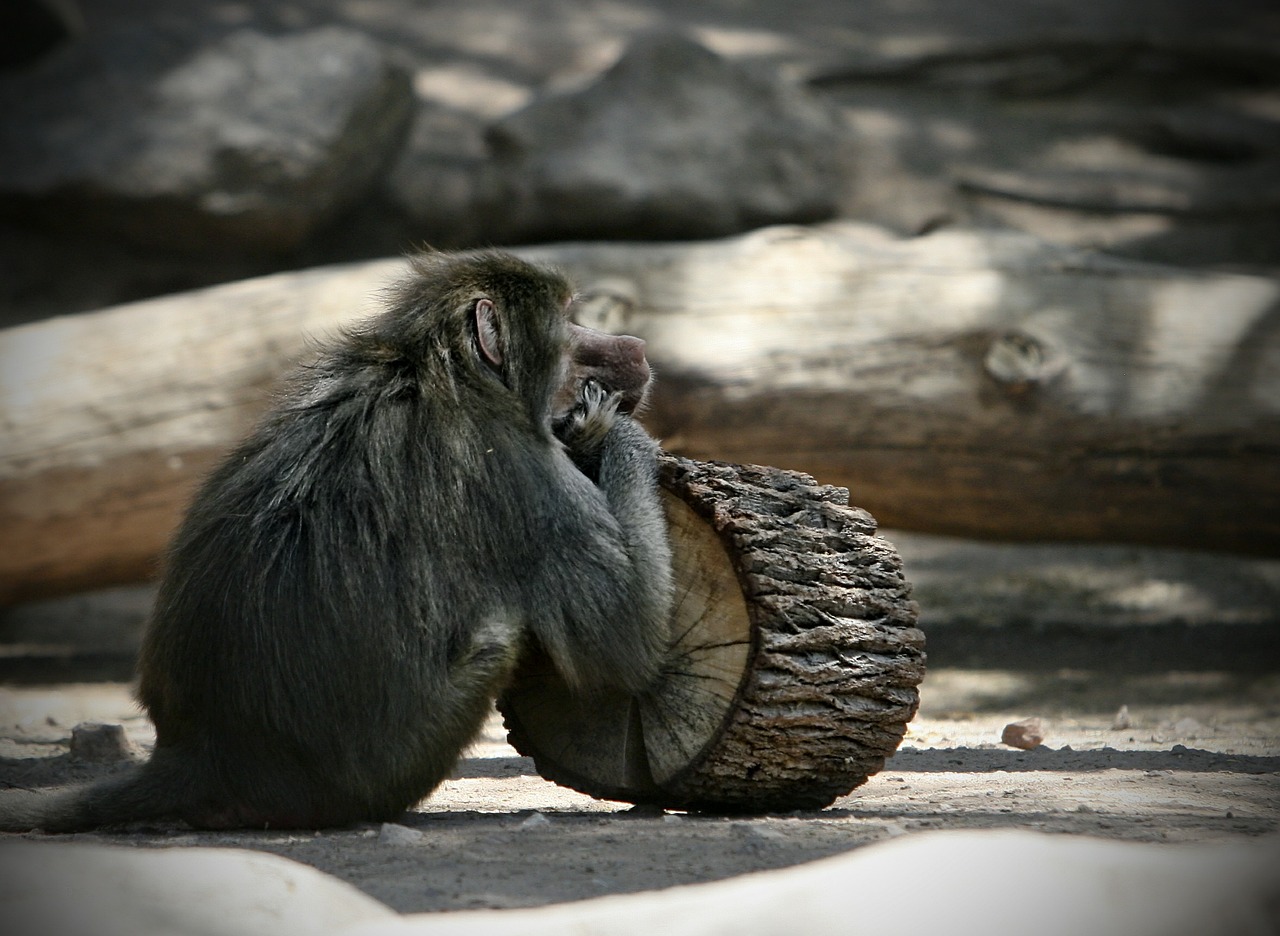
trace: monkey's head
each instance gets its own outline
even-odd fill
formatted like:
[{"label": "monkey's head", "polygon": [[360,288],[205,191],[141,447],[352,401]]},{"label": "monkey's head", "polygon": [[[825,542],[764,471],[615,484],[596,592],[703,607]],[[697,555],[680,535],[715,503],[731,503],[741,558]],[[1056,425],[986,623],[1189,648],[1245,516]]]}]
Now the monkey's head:
[{"label": "monkey's head", "polygon": [[451,386],[468,385],[483,399],[502,386],[527,404],[534,419],[546,425],[574,408],[583,384],[591,378],[621,396],[619,408],[630,413],[643,403],[651,378],[643,340],[628,336],[614,336],[572,323],[569,313],[574,291],[563,276],[505,253],[490,251],[464,254],[431,252],[412,257],[412,276],[399,285],[391,313],[382,320],[380,342],[390,353],[430,368],[445,366]]},{"label": "monkey's head", "polygon": [[620,394],[619,411],[631,413],[642,407],[646,401],[652,376],[645,354],[645,341],[632,336],[616,336],[570,322],[569,331],[568,368],[553,401],[553,415],[560,416],[572,409],[579,397],[582,386],[587,380],[595,380],[607,390]]}]

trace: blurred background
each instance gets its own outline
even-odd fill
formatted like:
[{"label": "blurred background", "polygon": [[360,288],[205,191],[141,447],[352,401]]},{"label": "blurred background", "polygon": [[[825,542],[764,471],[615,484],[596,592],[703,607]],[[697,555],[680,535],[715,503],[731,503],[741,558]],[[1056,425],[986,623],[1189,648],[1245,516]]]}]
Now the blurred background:
[{"label": "blurred background", "polygon": [[[800,2],[647,2],[327,0],[166,3],[162,0],[10,0],[1,12],[0,311],[9,324],[282,269],[399,253],[413,243],[452,247],[582,238],[704,238],[776,223],[839,217],[875,223],[906,236],[948,225],[1004,225],[1064,244],[1177,265],[1271,271],[1280,263],[1280,116],[1276,11],[1266,0],[1237,0],[1210,8],[1190,0],[1048,0]],[[702,46],[642,47],[657,34]],[[634,58],[624,75],[606,75],[629,48]]]},{"label": "blurred background", "polygon": [[[916,745],[996,744],[1006,718],[1044,715],[1053,726],[1046,744],[1164,750],[1185,742],[1247,755],[1274,775],[1280,729],[1280,12],[1272,0],[791,0],[605,0],[320,0],[169,3],[159,0],[6,0],[0,10],[0,553],[0,676],[12,686],[127,679],[162,548],[196,480],[254,419],[283,368],[306,352],[303,338],[367,310],[407,249],[507,245],[564,267],[580,285],[591,322],[646,337],[659,380],[647,422],[672,450],[697,457],[778,464],[848,488],[904,555],[931,657]],[[61,743],[67,730],[12,716],[9,733]],[[1251,792],[1255,820],[1254,833],[1276,818]]]}]

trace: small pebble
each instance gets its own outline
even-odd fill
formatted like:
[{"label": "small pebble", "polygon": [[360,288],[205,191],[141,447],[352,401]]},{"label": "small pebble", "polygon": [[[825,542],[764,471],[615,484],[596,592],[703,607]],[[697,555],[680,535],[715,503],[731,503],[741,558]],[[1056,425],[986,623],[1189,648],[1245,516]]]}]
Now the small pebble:
[{"label": "small pebble", "polygon": [[426,838],[423,832],[402,825],[391,823],[382,823],[378,835],[378,844],[392,846],[407,846],[419,844]]},{"label": "small pebble", "polygon": [[550,821],[545,815],[539,812],[535,812],[520,823],[518,828],[523,829],[529,829],[549,825]]},{"label": "small pebble", "polygon": [[731,825],[731,833],[739,837],[755,840],[780,842],[785,841],[785,837],[781,831],[756,823],[742,822]]},{"label": "small pebble", "polygon": [[1112,730],[1124,730],[1132,727],[1132,721],[1126,705],[1122,705],[1118,710],[1115,715],[1111,726]]},{"label": "small pebble", "polygon": [[1041,720],[1037,718],[1032,718],[1008,724],[1004,727],[1001,738],[1001,743],[1023,750],[1030,750],[1040,745],[1044,740],[1044,733]]},{"label": "small pebble", "polygon": [[1193,718],[1186,717],[1179,720],[1171,727],[1175,736],[1192,740],[1211,734],[1205,726]]},{"label": "small pebble", "polygon": [[136,750],[127,737],[122,725],[87,722],[73,727],[70,745],[70,751],[73,758],[84,761],[96,763],[110,763],[131,760],[136,756]]}]

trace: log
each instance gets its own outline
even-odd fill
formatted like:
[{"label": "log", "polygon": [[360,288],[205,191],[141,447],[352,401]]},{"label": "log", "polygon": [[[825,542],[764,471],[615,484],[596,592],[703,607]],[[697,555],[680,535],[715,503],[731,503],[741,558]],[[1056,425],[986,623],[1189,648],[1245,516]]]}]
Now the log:
[{"label": "log", "polygon": [[0,331],[0,604],[152,578],[159,558],[198,480],[254,424],[284,368],[306,354],[307,341],[373,310],[377,290],[405,268],[394,260],[275,275],[76,316],[61,317]]},{"label": "log", "polygon": [[924,674],[924,639],[896,551],[877,532],[870,514],[848,506],[848,491],[818,484],[808,475],[763,467],[705,463],[664,455],[662,471],[677,587],[672,622],[673,644],[658,682],[642,695],[573,695],[544,657],[536,654],[522,662],[513,685],[498,702],[514,748],[533,759],[541,776],[594,796],[668,808],[723,812],[772,812],[823,808],[877,772],[896,749],[918,705],[918,686]]},{"label": "log", "polygon": [[545,253],[598,298],[600,322],[646,337],[659,381],[647,422],[668,448],[691,457],[781,465],[846,487],[885,527],[979,538],[1133,543],[1280,556],[1280,280],[1137,264],[1053,247],[1023,235],[952,230],[900,241],[871,228],[840,224],[816,228],[774,228],[716,245],[649,249],[647,257],[569,245]]},{"label": "log", "polygon": [[[870,225],[771,228],[729,240],[688,244],[572,244],[522,249],[526,257],[559,265],[584,289],[588,321],[645,336],[659,381],[647,422],[669,449],[697,458],[777,464],[845,486],[888,527],[1008,539],[1121,541],[1280,554],[1280,284],[1264,278],[1163,268],[1088,256],[1013,234],[952,230],[901,241]],[[248,428],[283,368],[306,354],[306,339],[371,311],[379,289],[404,267],[393,260],[283,274],[7,329],[0,342],[0,604],[149,577],[198,476]]]}]

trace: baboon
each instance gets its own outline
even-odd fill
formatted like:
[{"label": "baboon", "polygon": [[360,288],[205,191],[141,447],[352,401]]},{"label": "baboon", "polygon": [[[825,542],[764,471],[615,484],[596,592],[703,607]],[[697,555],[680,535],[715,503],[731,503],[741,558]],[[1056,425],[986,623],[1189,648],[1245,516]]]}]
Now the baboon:
[{"label": "baboon", "polygon": [[568,684],[585,693],[607,687],[635,693],[654,680],[669,644],[670,555],[656,484],[656,445],[631,414],[650,382],[643,341],[590,331],[569,322],[570,287],[562,277],[500,252],[421,255],[378,316],[346,331],[297,372],[265,420],[208,476],[175,536],[139,658],[139,696],[158,732],[153,756],[130,772],[64,794],[10,793],[0,799],[0,828],[69,831],[138,821],[183,820],[196,828],[313,828],[392,819],[434,790],[478,731],[525,646],[547,655]]}]

